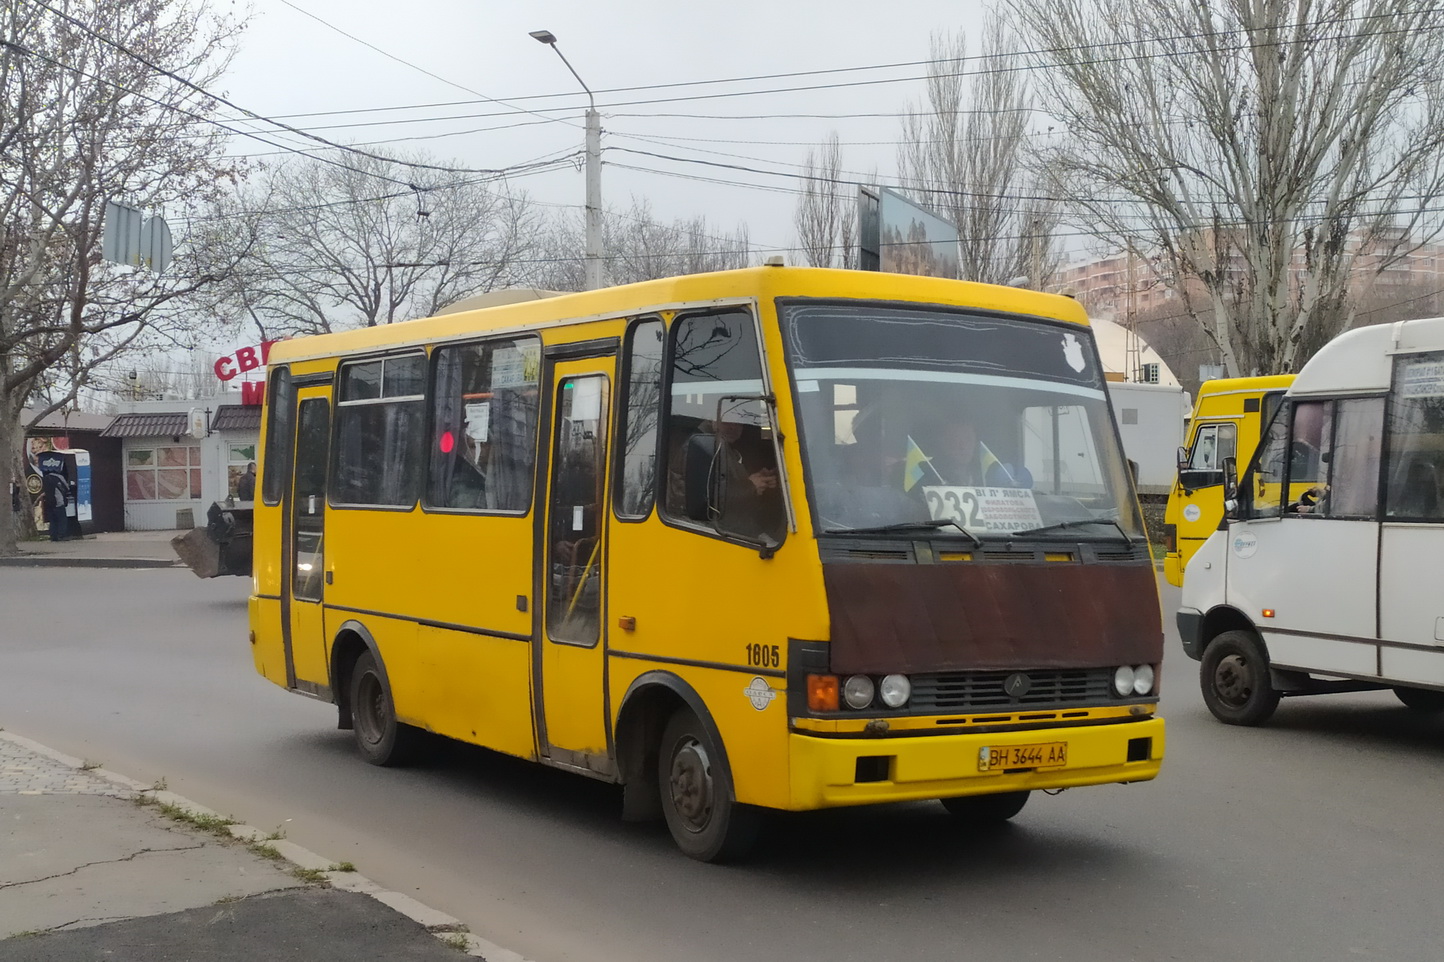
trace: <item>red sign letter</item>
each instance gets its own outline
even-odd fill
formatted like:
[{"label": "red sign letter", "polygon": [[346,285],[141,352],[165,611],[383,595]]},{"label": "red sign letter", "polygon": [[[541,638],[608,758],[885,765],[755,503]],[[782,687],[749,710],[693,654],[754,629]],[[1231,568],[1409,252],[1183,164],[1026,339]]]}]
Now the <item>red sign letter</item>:
[{"label": "red sign letter", "polygon": [[217,377],[224,382],[232,379],[237,375],[237,371],[230,367],[232,359],[228,356],[217,360],[214,365],[214,371]]},{"label": "red sign letter", "polygon": [[251,347],[244,347],[237,351],[235,355],[241,372],[247,372],[255,369],[260,366],[260,362],[257,357],[255,348]]},{"label": "red sign letter", "polygon": [[241,404],[248,406],[260,406],[263,402],[265,390],[265,382],[256,382],[246,381],[241,383]]}]

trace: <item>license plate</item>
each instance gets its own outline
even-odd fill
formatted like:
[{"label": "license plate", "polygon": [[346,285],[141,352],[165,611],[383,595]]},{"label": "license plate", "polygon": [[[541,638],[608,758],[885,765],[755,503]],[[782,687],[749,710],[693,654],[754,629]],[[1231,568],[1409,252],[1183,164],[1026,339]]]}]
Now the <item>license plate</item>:
[{"label": "license plate", "polygon": [[979,748],[978,771],[985,772],[1018,768],[1039,769],[1058,768],[1067,766],[1067,742],[1046,743]]}]

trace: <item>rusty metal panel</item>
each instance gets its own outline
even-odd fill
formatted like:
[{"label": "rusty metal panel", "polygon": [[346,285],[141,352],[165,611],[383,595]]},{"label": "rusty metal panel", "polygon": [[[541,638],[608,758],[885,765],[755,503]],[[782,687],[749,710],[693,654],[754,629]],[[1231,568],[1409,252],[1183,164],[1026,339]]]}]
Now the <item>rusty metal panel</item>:
[{"label": "rusty metal panel", "polygon": [[926,565],[850,563],[824,565],[824,580],[832,622],[831,668],[838,673],[927,672],[952,670],[1093,667],[1160,662],[1162,655],[1162,621],[1152,565],[1088,565],[1041,562],[1030,564],[961,563]]}]

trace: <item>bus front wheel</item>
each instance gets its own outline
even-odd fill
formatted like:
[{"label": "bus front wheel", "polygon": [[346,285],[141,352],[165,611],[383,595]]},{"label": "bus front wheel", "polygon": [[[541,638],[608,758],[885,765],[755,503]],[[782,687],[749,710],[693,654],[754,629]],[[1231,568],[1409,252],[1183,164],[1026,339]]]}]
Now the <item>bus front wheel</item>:
[{"label": "bus front wheel", "polygon": [[1279,701],[1279,693],[1272,687],[1267,660],[1259,640],[1250,631],[1232,630],[1220,634],[1210,642],[1202,658],[1200,673],[1201,690],[1205,703],[1214,716],[1224,723],[1243,726],[1255,726],[1264,722],[1274,713]]},{"label": "bus front wheel", "polygon": [[398,766],[406,764],[415,757],[419,732],[397,721],[389,688],[374,655],[369,651],[362,654],[355,663],[350,680],[351,706],[355,741],[363,757],[372,764],[380,766]]},{"label": "bus front wheel", "polygon": [[692,711],[683,709],[675,713],[666,725],[658,756],[661,803],[668,826],[677,845],[688,856],[706,862],[726,862],[742,857],[754,843],[760,824],[760,814],[755,810],[738,804],[734,801],[730,774],[715,741]]},{"label": "bus front wheel", "polygon": [[1004,822],[1014,817],[1022,810],[1029,798],[1030,790],[1012,792],[943,798],[941,802],[948,812],[955,817],[969,822],[983,824]]}]

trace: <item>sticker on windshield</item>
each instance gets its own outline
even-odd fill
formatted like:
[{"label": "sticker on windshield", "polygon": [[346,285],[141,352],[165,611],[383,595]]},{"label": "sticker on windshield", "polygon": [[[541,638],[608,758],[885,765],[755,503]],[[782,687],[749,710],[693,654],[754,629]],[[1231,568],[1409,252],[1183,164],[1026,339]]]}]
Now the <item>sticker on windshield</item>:
[{"label": "sticker on windshield", "polygon": [[937,521],[954,521],[970,531],[1000,533],[1028,530],[1042,525],[1040,513],[1031,490],[1023,488],[925,485],[923,489],[931,519]]},{"label": "sticker on windshield", "polygon": [[1063,335],[1063,345],[1065,362],[1076,372],[1081,373],[1087,364],[1081,343],[1076,335],[1069,333]]}]

